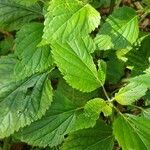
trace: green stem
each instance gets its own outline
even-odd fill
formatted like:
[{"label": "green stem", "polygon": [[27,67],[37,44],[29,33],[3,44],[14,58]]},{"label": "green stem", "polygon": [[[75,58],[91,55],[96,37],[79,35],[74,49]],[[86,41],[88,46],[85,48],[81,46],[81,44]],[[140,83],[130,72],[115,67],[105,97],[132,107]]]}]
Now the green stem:
[{"label": "green stem", "polygon": [[9,140],[8,138],[4,140],[4,142],[2,150],[10,150],[10,138]]}]

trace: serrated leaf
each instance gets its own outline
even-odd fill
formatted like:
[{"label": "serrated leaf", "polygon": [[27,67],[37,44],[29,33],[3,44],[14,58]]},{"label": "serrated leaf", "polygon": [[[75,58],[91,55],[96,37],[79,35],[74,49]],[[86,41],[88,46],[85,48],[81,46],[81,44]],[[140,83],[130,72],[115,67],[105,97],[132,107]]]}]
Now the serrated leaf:
[{"label": "serrated leaf", "polygon": [[123,105],[129,105],[138,100],[143,96],[147,93],[146,92],[150,86],[150,74],[148,73],[132,78],[131,80],[130,78],[130,83],[128,84],[124,87],[120,89],[118,93],[115,94],[115,98],[117,102]]},{"label": "serrated leaf", "polygon": [[74,103],[75,105],[80,106],[82,105],[83,107],[86,103],[86,102],[90,100],[90,99],[94,99],[94,98],[99,96],[97,95],[101,92],[98,90],[96,90],[92,92],[88,93],[84,93],[80,91],[73,88],[66,83],[64,79],[61,78],[61,80],[60,78],[58,84],[57,89],[58,91],[62,91],[60,92],[64,95]]},{"label": "serrated leaf", "polygon": [[22,78],[27,77],[33,74],[41,72],[48,70],[48,68],[50,68],[53,62],[51,55],[51,50],[49,46],[48,45],[46,46],[38,47],[37,45],[41,42],[43,33],[43,24],[39,23],[29,23],[31,24],[24,25],[18,33],[17,31],[16,42],[16,49],[15,53],[18,57],[20,60],[16,65],[15,71],[16,75],[18,78]]},{"label": "serrated leaf", "polygon": [[32,6],[28,7],[21,5],[20,5],[16,3],[11,0],[0,0],[0,27],[7,28],[5,29],[12,30],[16,30],[20,28],[23,25],[31,21],[32,20],[40,17],[41,19],[42,15],[42,12],[41,7],[37,4],[36,4]]},{"label": "serrated leaf", "polygon": [[131,73],[133,77],[134,76],[142,74],[144,70],[148,67],[149,67],[150,64],[149,59],[150,55],[150,51],[148,50],[149,48],[150,38],[150,34],[148,37],[147,35],[141,43],[140,42],[141,46],[137,49],[134,49],[129,52],[129,54],[128,52],[126,56],[128,60],[127,63],[127,65],[134,67],[133,68]]},{"label": "serrated leaf", "polygon": [[62,147],[61,146],[61,150],[112,150],[114,145],[113,140],[112,130],[110,126],[106,125],[102,122],[100,122],[93,128],[92,128],[81,130],[69,135],[67,139],[65,141]]},{"label": "serrated leaf", "polygon": [[30,126],[25,128],[21,130],[16,135],[16,137],[20,139],[20,140],[33,145],[40,146],[44,147],[48,145],[51,147],[55,146],[61,143],[64,139],[64,135],[66,135],[72,128],[75,123],[76,118],[76,114],[75,114],[77,110],[81,110],[83,108],[76,107],[71,101],[64,97],[61,93],[57,92],[54,95],[54,99],[52,105],[43,118],[37,121],[32,123]]},{"label": "serrated leaf", "polygon": [[147,87],[140,82],[138,83],[136,83],[132,82],[134,83],[129,83],[128,85],[123,88],[122,87],[116,95],[115,93],[115,98],[117,102],[123,105],[129,105],[138,100],[143,96],[146,94],[147,88]]},{"label": "serrated leaf", "polygon": [[111,105],[110,107],[103,99],[99,98],[94,98],[96,99],[93,99],[89,101],[88,101],[84,107],[84,112],[78,116],[77,117],[76,124],[73,129],[73,131],[76,131],[81,129],[86,128],[94,127],[96,123],[96,121],[99,117],[100,113],[103,112],[105,116],[107,116],[111,115],[112,111]]},{"label": "serrated leaf", "polygon": [[[29,126],[21,130],[19,131],[21,132],[16,133],[16,137],[23,141],[36,146],[48,146],[52,147],[57,145],[61,143],[64,139],[64,136],[69,133],[75,131],[80,130],[78,129],[88,128],[95,125],[100,113],[105,105],[104,101],[100,101],[100,99],[92,100],[88,102],[85,106],[81,105],[76,105],[70,100],[65,97],[59,92],[55,92],[53,104],[52,105],[43,118],[35,122],[34,122]],[[80,99],[77,100],[80,102]]]},{"label": "serrated leaf", "polygon": [[143,117],[141,117],[130,115],[119,116],[114,122],[113,127],[113,132],[117,141],[118,141],[120,146],[121,146],[123,150],[135,150],[133,149],[140,150],[149,150],[150,146],[150,128],[149,123],[150,125],[150,120]]},{"label": "serrated leaf", "polygon": [[64,78],[72,87],[84,92],[90,92],[96,89],[101,86],[105,82],[100,80],[104,79],[104,77],[99,75],[97,71],[96,67],[89,52],[93,46],[91,45],[92,43],[87,42],[87,38],[83,38],[81,37],[77,39],[73,39],[69,42],[64,43],[54,42],[56,43],[52,45],[52,51],[54,59],[57,65],[64,76]]},{"label": "serrated leaf", "polygon": [[48,12],[45,17],[45,25],[43,38],[44,40],[44,44],[45,42],[49,43],[53,40],[56,40],[61,39],[59,40],[64,41],[67,39],[71,39],[77,36],[83,36],[87,35],[97,27],[100,23],[100,16],[98,12],[91,6],[90,5],[77,0],[71,1],[73,0],[52,0],[49,5]]},{"label": "serrated leaf", "polygon": [[[0,128],[0,138],[8,137],[10,135],[21,128],[40,118],[44,115],[46,111],[49,107],[51,103],[52,99],[52,89],[49,81],[47,78],[47,73],[41,74],[36,74],[28,78],[27,78],[17,81],[14,80],[13,72],[16,61],[13,57],[4,57],[0,59],[0,74],[7,75],[5,76],[0,76],[0,123],[1,121]],[[12,63],[10,65],[10,62],[14,62]]]},{"label": "serrated leaf", "polygon": [[138,21],[137,16],[135,12],[132,8],[126,7],[122,7],[120,8],[115,10],[112,15],[111,15],[107,18],[105,23],[104,23],[100,29],[100,33],[97,36],[95,40],[99,50],[104,50],[113,49],[118,50],[127,48],[131,47],[138,37],[139,30],[138,25]]},{"label": "serrated leaf", "polygon": [[11,0],[19,4],[27,6],[30,6],[36,3],[38,0]]}]

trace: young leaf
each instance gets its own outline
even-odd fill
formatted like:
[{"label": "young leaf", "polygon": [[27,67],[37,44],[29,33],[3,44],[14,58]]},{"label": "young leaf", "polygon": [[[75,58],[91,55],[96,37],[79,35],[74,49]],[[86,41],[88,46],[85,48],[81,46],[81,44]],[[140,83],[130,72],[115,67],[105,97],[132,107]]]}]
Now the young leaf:
[{"label": "young leaf", "polygon": [[[48,146],[52,147],[57,145],[61,143],[63,140],[65,135],[71,132],[79,130],[79,129],[88,128],[95,125],[100,113],[102,110],[106,105],[104,102],[99,99],[89,101],[85,106],[76,106],[73,102],[69,100],[65,97],[59,92],[55,92],[53,104],[52,105],[43,118],[37,121],[32,123],[30,126],[26,127],[16,134],[16,135],[20,140],[36,146]],[[80,99],[77,100],[80,102]]]},{"label": "young leaf", "polygon": [[52,64],[51,50],[49,46],[36,47],[41,42],[42,38],[43,30],[43,24],[39,23],[29,23],[31,24],[24,25],[18,33],[17,31],[16,42],[16,49],[15,53],[21,61],[16,64],[15,72],[18,78],[23,78],[31,75],[35,73],[42,72],[48,70],[48,68],[50,68]]},{"label": "young leaf", "polygon": [[113,14],[109,16],[106,20],[106,21],[102,26],[99,33],[96,38],[95,41],[97,45],[99,50],[104,50],[113,49],[118,50],[127,48],[131,46],[135,42],[138,37],[139,30],[138,25],[138,20],[135,12],[132,8],[126,7],[121,7],[113,12]]},{"label": "young leaf", "polygon": [[134,78],[130,79],[130,83],[126,85],[127,86],[121,88],[118,93],[115,94],[115,98],[117,102],[123,105],[129,105],[136,101],[137,100],[138,100],[143,96],[145,95],[147,90],[148,90],[149,87],[150,89],[150,75],[148,72],[145,74],[141,75]]},{"label": "young leaf", "polygon": [[73,39],[69,42],[64,43],[54,42],[56,43],[52,45],[52,51],[54,59],[61,72],[63,73],[64,77],[64,78],[72,87],[84,92],[90,92],[96,89],[101,86],[105,82],[101,80],[106,78],[102,77],[104,76],[99,75],[96,69],[96,67],[89,52],[91,49],[89,48],[93,47],[92,44],[93,43],[87,42],[87,38],[83,38],[81,37],[77,39]]},{"label": "young leaf", "polygon": [[43,34],[44,44],[46,40],[46,42],[49,43],[53,40],[56,40],[61,39],[59,40],[64,41],[67,39],[73,39],[71,38],[81,35],[79,36],[83,36],[87,35],[97,27],[100,23],[100,16],[98,12],[91,6],[90,5],[77,0],[71,1],[73,0],[52,0],[50,3],[48,10],[48,12],[45,17],[46,18],[45,21],[44,36]]},{"label": "young leaf", "polygon": [[84,129],[85,130],[80,130],[72,134],[70,134],[61,148],[61,150],[86,150],[84,149],[91,150],[112,150],[114,145],[113,140],[112,130],[110,126],[105,125],[103,122],[99,122],[94,128]]},{"label": "young leaf", "polygon": [[41,7],[37,4],[34,5],[29,7],[23,6],[16,3],[11,0],[0,0],[0,26],[9,30],[14,30],[19,29],[22,25],[27,23],[34,19],[41,17],[42,17],[42,12]]},{"label": "young leaf", "polygon": [[0,138],[8,137],[11,134],[19,130],[19,128],[23,127],[40,118],[44,115],[46,111],[49,107],[51,103],[52,99],[52,89],[49,81],[47,78],[47,73],[41,74],[36,74],[28,78],[27,78],[17,81],[14,80],[13,71],[15,64],[16,63],[9,63],[15,61],[14,58],[10,57],[5,57],[0,60],[0,74],[4,73],[2,74],[4,75],[0,76],[0,123],[1,121],[0,128]]},{"label": "young leaf", "polygon": [[124,150],[134,149],[139,150],[149,150],[150,146],[150,141],[149,143],[150,137],[150,128],[149,123],[150,125],[150,120],[143,117],[141,117],[130,115],[123,115],[125,116],[120,116],[114,121],[113,128],[113,132],[115,136],[115,137],[119,143],[119,144],[122,148]]},{"label": "young leaf", "polygon": [[136,82],[132,82],[130,83],[126,86],[120,89],[118,93],[116,95],[115,93],[115,98],[117,102],[123,105],[129,105],[136,101],[146,94],[147,88],[143,83],[139,82],[140,83]]}]

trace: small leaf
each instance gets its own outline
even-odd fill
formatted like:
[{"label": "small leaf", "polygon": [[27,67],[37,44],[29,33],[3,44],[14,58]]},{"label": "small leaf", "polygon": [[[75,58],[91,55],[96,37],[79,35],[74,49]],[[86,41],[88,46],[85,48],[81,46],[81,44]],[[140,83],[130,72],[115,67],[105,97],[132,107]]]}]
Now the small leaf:
[{"label": "small leaf", "polygon": [[130,115],[123,115],[125,116],[120,116],[114,121],[113,128],[113,132],[117,141],[118,141],[120,146],[121,146],[123,150],[143,150],[149,150],[150,146],[150,141],[149,143],[150,137],[150,128],[149,123],[150,125],[150,120],[143,117],[141,117]]},{"label": "small leaf", "polygon": [[99,50],[104,50],[113,49],[118,50],[127,48],[132,46],[132,45],[136,40],[138,37],[139,30],[138,25],[138,20],[135,12],[134,9],[127,7],[122,7],[120,8],[115,10],[112,15],[111,15],[107,18],[105,23],[102,26],[99,33],[96,38],[95,41],[97,45]]},{"label": "small leaf", "polygon": [[61,148],[61,150],[94,150],[112,150],[114,145],[113,140],[112,130],[110,126],[105,125],[103,122],[99,122],[94,128],[92,128],[81,130],[69,135],[65,141]]}]

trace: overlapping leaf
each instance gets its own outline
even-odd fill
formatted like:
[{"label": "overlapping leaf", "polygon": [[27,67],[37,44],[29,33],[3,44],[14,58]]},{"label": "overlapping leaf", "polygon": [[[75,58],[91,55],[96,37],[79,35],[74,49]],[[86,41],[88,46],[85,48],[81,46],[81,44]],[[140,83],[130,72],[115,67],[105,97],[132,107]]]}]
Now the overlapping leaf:
[{"label": "overlapping leaf", "polygon": [[150,137],[150,128],[149,123],[150,125],[150,120],[146,118],[142,117],[135,116],[131,115],[125,116],[121,116],[116,119],[113,125],[114,133],[115,137],[119,143],[123,150],[131,149],[142,150],[149,150],[150,146],[150,141],[149,143]]},{"label": "overlapping leaf", "polygon": [[113,138],[112,131],[111,127],[106,125],[102,122],[100,122],[93,128],[85,129],[74,133],[69,135],[69,136],[65,141],[62,147],[61,146],[61,150],[86,150],[84,149],[91,150],[101,150],[99,149],[106,150],[112,150],[113,148]]},{"label": "overlapping leaf", "polygon": [[141,46],[137,49],[134,49],[129,52],[126,56],[128,58],[127,65],[128,65],[133,67],[132,72],[132,76],[138,75],[142,74],[144,70],[148,67],[149,67],[150,64],[149,59],[150,55],[150,51],[148,50],[149,48],[150,38],[150,34],[148,37],[147,35],[141,43],[140,42]]},{"label": "overlapping leaf", "polygon": [[18,57],[20,60],[20,61],[16,66],[15,71],[17,75],[17,77],[26,77],[31,75],[35,73],[42,72],[48,70],[48,68],[50,68],[52,64],[51,50],[49,46],[44,46],[40,47],[36,46],[41,42],[42,38],[43,30],[43,24],[37,23],[30,23],[30,24],[23,26],[19,32],[17,33],[16,44],[16,50],[15,52]]},{"label": "overlapping leaf", "polygon": [[[80,105],[76,105],[65,97],[59,92],[56,92],[54,97],[54,101],[52,105],[46,114],[43,118],[31,124],[30,126],[23,129],[20,132],[16,133],[16,137],[17,137],[22,141],[26,142],[33,145],[40,146],[44,146],[44,147],[49,145],[51,147],[55,146],[59,144],[63,141],[65,135],[69,133],[80,129],[87,128],[88,128],[95,125],[98,118],[101,111],[105,109],[104,107],[106,107],[105,103],[99,99],[95,99],[88,102],[85,106],[85,107]],[[80,102],[80,98],[78,101]]]},{"label": "overlapping leaf", "polygon": [[128,84],[124,87],[120,89],[118,93],[115,94],[115,97],[116,101],[123,105],[129,105],[138,100],[143,96],[147,93],[146,92],[150,86],[150,75],[149,73],[145,73],[147,74],[141,75],[131,79],[129,84]]},{"label": "overlapping leaf", "polygon": [[84,38],[80,37],[77,39],[73,39],[69,42],[64,43],[54,42],[56,43],[52,45],[52,51],[54,59],[61,72],[63,73],[65,79],[72,87],[84,92],[88,92],[92,91],[101,86],[102,86],[102,83],[104,83],[103,79],[105,79],[103,75],[102,77],[99,72],[98,72],[90,54],[89,55],[89,51],[93,48],[93,43],[89,42],[87,42],[87,38]]},{"label": "overlapping leaf", "polygon": [[135,12],[132,8],[126,7],[121,7],[123,8],[116,9],[113,13],[113,14],[108,17],[105,22],[100,29],[100,33],[97,36],[95,40],[99,50],[103,50],[114,49],[118,50],[127,48],[132,46],[132,45],[136,40],[138,37],[139,30],[138,27],[138,21],[137,16]]},{"label": "overlapping leaf", "polygon": [[4,57],[0,59],[0,123],[1,121],[0,128],[0,138],[3,138],[8,136],[16,131],[21,127],[23,127],[40,118],[44,115],[46,111],[49,107],[51,103],[52,99],[52,89],[49,81],[47,78],[47,73],[41,74],[36,74],[27,78],[17,81],[14,80],[13,72],[16,61],[14,57],[12,56],[7,56],[9,57]]},{"label": "overlapping leaf", "polygon": [[0,0],[0,26],[9,30],[13,30],[18,29],[24,24],[29,22],[34,19],[41,17],[42,17],[42,12],[41,7],[37,4],[34,5],[29,7],[23,6],[14,2],[11,0]]},{"label": "overlapping leaf", "polygon": [[62,41],[66,41],[66,39],[71,39],[74,37],[82,36],[86,36],[97,27],[100,23],[100,16],[98,12],[91,6],[90,5],[77,0],[71,1],[73,0],[52,0],[50,3],[48,10],[48,12],[45,17],[46,18],[45,21],[44,36],[43,34],[44,44],[45,42],[49,43],[53,40],[57,40],[59,39]]}]

